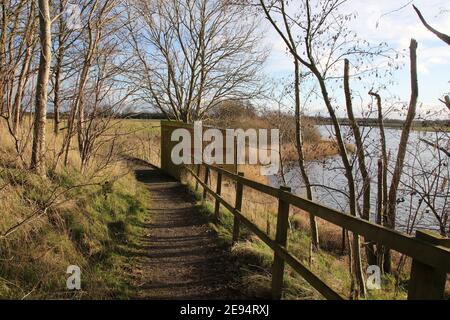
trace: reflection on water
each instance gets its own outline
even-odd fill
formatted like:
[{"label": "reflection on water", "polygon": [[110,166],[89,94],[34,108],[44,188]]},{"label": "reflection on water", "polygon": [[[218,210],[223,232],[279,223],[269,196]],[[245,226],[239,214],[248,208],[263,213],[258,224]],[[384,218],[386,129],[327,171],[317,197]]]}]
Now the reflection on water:
[{"label": "reflection on water", "polygon": [[[404,172],[402,176],[397,199],[397,229],[404,232],[412,223],[417,228],[437,229],[438,223],[430,208],[421,198],[420,194],[429,193],[432,207],[440,214],[444,211],[448,212],[450,199],[448,182],[449,176],[449,158],[419,140],[421,138],[433,141],[439,136],[441,146],[449,147],[449,134],[419,131],[412,131],[409,140],[405,161]],[[343,166],[339,156],[335,156],[320,160],[308,162],[307,167],[312,185],[316,185],[314,189],[314,200],[333,208],[348,212],[347,187],[347,181],[343,172]],[[377,162],[380,155],[379,136],[379,129],[372,127],[361,127],[365,145],[367,150],[366,159],[372,179],[371,192],[371,221],[375,220],[377,196]],[[292,188],[293,192],[301,196],[305,194],[304,186],[297,164],[291,164],[285,167],[285,176],[287,184]],[[398,145],[400,140],[401,130],[391,129],[386,129],[386,142],[388,151],[390,155],[389,172],[393,171],[398,150]],[[334,134],[331,126],[317,126],[324,138],[332,139]],[[344,136],[347,141],[353,143],[350,127],[343,127]],[[275,176],[270,179],[272,185],[277,186],[282,183],[281,176]],[[362,184],[356,162],[353,168],[358,181],[358,186]],[[387,179],[390,187],[390,173]],[[414,192],[414,189],[422,192]]]}]

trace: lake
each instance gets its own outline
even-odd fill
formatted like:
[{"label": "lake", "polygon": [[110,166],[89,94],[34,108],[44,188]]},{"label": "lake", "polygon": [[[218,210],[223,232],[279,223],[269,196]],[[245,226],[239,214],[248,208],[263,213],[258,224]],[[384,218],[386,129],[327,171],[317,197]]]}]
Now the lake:
[{"label": "lake", "polygon": [[[449,132],[440,132],[412,131],[410,135],[405,160],[404,171],[401,178],[397,200],[397,230],[402,231],[409,231],[419,228],[438,230],[438,223],[432,209],[439,215],[449,215],[449,203],[450,197],[449,182],[449,158],[443,153],[421,141],[421,138],[430,141],[439,141],[439,145],[450,151]],[[311,183],[319,186],[313,188],[314,200],[327,206],[343,211],[348,212],[348,203],[346,195],[342,193],[347,191],[347,180],[344,175],[343,166],[339,155],[320,160],[307,162],[307,168]],[[379,129],[375,127],[361,127],[367,152],[366,160],[372,180],[371,189],[371,220],[375,222],[375,217],[377,197],[377,162],[380,155],[379,134]],[[390,156],[389,162],[388,187],[390,186],[390,173],[394,168],[401,134],[401,130],[395,129],[385,129],[387,149]],[[297,195],[305,196],[304,184],[297,164],[290,164],[285,167],[285,176],[286,182]],[[332,126],[322,125],[317,127],[324,139],[331,139],[335,136]],[[349,126],[343,126],[343,136],[348,143],[355,143]],[[274,186],[279,186],[282,182],[281,175],[269,177],[270,183]],[[359,182],[361,180],[356,162],[353,168]],[[423,196],[427,197],[429,204],[422,200]],[[351,155],[353,160],[355,155]],[[446,226],[450,223],[448,220]]]}]

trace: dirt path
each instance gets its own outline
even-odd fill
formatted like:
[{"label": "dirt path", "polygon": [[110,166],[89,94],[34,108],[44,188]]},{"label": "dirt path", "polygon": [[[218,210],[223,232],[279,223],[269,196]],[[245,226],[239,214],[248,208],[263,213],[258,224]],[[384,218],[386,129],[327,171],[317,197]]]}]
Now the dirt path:
[{"label": "dirt path", "polygon": [[136,252],[137,263],[136,270],[132,271],[135,284],[138,289],[136,298],[149,299],[231,299],[242,298],[239,293],[239,283],[236,279],[237,269],[227,251],[219,246],[215,234],[198,214],[194,198],[183,185],[159,170],[148,166],[141,166],[135,169],[137,179],[145,184],[151,193],[149,221],[144,224],[145,231],[143,236],[134,245]]}]

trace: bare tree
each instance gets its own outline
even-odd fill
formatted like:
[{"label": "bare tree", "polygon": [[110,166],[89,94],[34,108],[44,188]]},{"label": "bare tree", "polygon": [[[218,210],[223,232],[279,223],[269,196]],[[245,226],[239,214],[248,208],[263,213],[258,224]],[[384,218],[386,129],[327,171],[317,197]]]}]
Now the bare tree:
[{"label": "bare tree", "polygon": [[[418,8],[417,7],[413,5],[413,7],[424,26],[441,40],[445,42],[446,44],[450,45],[450,37],[446,34],[440,32],[429,25]],[[447,94],[442,100],[440,100],[448,109],[450,112],[450,98]]]},{"label": "bare tree", "polygon": [[33,73],[32,68],[33,51],[36,43],[35,38],[35,24],[36,18],[35,11],[35,2],[19,1],[2,3],[3,18],[2,19],[2,30],[0,45],[1,54],[0,57],[0,75],[1,79],[0,84],[1,113],[8,122],[8,126],[11,126],[14,135],[18,135],[17,131],[23,110],[24,97],[26,84]]},{"label": "bare tree", "polygon": [[[273,15],[281,15],[282,19],[287,19],[290,24],[297,26],[302,34],[298,38],[297,46],[301,46],[301,49],[294,50],[293,45],[288,45],[289,50],[300,63],[310,71],[319,85],[323,101],[331,118],[339,151],[344,168],[348,184],[349,203],[351,215],[357,216],[357,193],[351,163],[348,155],[348,151],[341,132],[341,128],[330,96],[327,81],[327,75],[343,57],[357,53],[363,54],[364,50],[356,49],[356,43],[343,53],[341,49],[349,41],[346,37],[345,21],[349,18],[341,15],[333,15],[343,2],[339,1],[323,1],[313,7],[316,11],[312,13],[310,0],[303,1],[298,5],[301,11],[293,18],[286,12],[286,5],[284,0],[266,2],[261,0],[259,3],[266,17],[283,40],[288,43],[286,33],[282,31]],[[360,252],[360,240],[358,235],[353,235],[353,257],[354,264],[352,270],[356,278],[360,295],[365,296],[366,292]],[[323,43],[330,47],[325,50]],[[328,60],[322,56],[327,53]],[[328,37],[328,41],[322,37]]]},{"label": "bare tree", "polygon": [[[13,4],[2,1],[1,6],[2,11],[1,20],[0,54],[0,114],[4,114],[7,108],[5,99],[6,100],[7,97],[6,93],[7,89],[7,83],[10,77],[9,78],[10,71],[8,58],[11,54],[11,45],[9,45],[8,47],[8,41],[11,44],[11,37],[15,32],[15,28],[12,27],[9,29],[11,20],[17,20],[18,16],[17,12],[18,13],[23,5],[23,1],[13,8]],[[7,32],[8,28],[10,32]]]},{"label": "bare tree", "polygon": [[[283,15],[283,19],[284,27],[287,37],[283,38],[284,41],[288,41],[286,45],[293,50],[292,54],[294,58],[294,84],[295,106],[295,143],[298,156],[298,162],[302,178],[305,184],[307,198],[312,201],[313,197],[311,183],[306,169],[304,152],[303,147],[303,134],[301,122],[300,81],[301,74],[300,73],[300,62],[294,57],[298,54],[296,44],[292,34],[290,25],[285,15]],[[315,216],[310,212],[310,220],[311,242],[313,249],[318,250],[319,248],[319,234]],[[283,1],[280,5],[284,7]]]},{"label": "bare tree", "polygon": [[[388,157],[384,125],[383,118],[383,114],[382,103],[380,94],[373,92],[371,89],[368,94],[376,98],[377,112],[377,117],[380,135],[380,143],[381,155],[378,161],[378,178],[377,182],[378,186],[377,201],[377,223],[380,224],[386,225],[387,221],[386,217],[387,213],[388,187]],[[384,249],[382,245],[377,245],[377,263],[383,271],[383,265]]]},{"label": "bare tree", "polygon": [[[119,69],[116,63],[120,52],[118,34],[121,26],[119,22],[120,8],[116,10],[122,2],[115,0],[92,0],[81,5],[82,20],[83,24],[79,30],[66,31],[66,35],[61,39],[62,50],[57,53],[67,56],[65,76],[66,87],[70,85],[70,89],[66,98],[69,106],[66,132],[63,144],[57,159],[64,154],[64,165],[68,164],[72,138],[76,136],[78,144],[78,149],[81,160],[81,170],[85,170],[101,135],[106,132],[111,124],[110,120],[114,117],[118,101],[122,104],[123,100],[119,92],[123,89],[116,80],[119,75]],[[55,95],[56,91],[57,79],[55,79]],[[108,95],[114,96],[110,101]],[[60,27],[64,31],[64,24]]]},{"label": "bare tree", "polygon": [[35,58],[37,40],[36,33],[36,5],[35,1],[31,2],[25,1],[8,1],[2,3],[2,30],[6,30],[1,34],[0,47],[0,97],[1,111],[0,116],[5,120],[3,123],[6,127],[10,136],[14,143],[18,164],[24,167],[29,166],[29,159],[25,159],[24,154],[30,142],[31,130],[28,126],[23,126],[23,130],[19,130],[25,112],[32,109],[34,81],[30,81],[36,73]]},{"label": "bare tree", "polygon": [[54,41],[55,47],[55,64],[53,70],[54,75],[53,76],[53,130],[55,135],[58,135],[60,123],[61,95],[61,87],[64,57],[67,49],[66,46],[68,46],[67,41],[68,36],[71,32],[68,32],[66,23],[64,18],[64,14],[65,6],[67,2],[63,0],[59,1],[58,11],[59,15],[57,23],[57,41]]},{"label": "bare tree", "polygon": [[20,72],[13,106],[12,106],[14,130],[14,133],[17,134],[19,130],[20,121],[22,109],[22,102],[26,84],[28,80],[29,76],[30,66],[33,55],[32,49],[33,49],[35,41],[34,42],[35,32],[35,3],[33,0],[30,4],[29,13],[27,18],[27,22],[24,31],[25,52],[23,59],[22,67]]},{"label": "bare tree", "polygon": [[136,66],[130,70],[130,79],[138,86],[141,99],[157,108],[169,118],[189,122],[202,118],[212,109],[218,106],[221,101],[254,97],[260,90],[259,71],[268,54],[261,46],[262,34],[258,29],[258,20],[249,16],[243,7],[233,5],[231,1],[205,0],[178,0],[162,1],[134,0],[129,8],[129,36],[132,53],[136,58]]},{"label": "bare tree", "polygon": [[[416,208],[421,207],[419,216],[415,211],[411,212],[409,220],[413,221],[416,225],[420,223],[421,228],[428,228],[436,230],[444,237],[450,236],[450,193],[449,189],[450,169],[450,159],[446,154],[445,150],[435,148],[448,140],[448,133],[437,130],[432,132],[419,132],[415,138],[419,141],[408,150],[408,155],[411,160],[407,162],[404,171],[405,179],[401,179],[401,184],[405,191],[404,193],[408,194],[412,197],[411,201],[417,201]],[[408,223],[407,228],[411,229],[412,223]],[[430,140],[434,142],[432,145],[429,144]],[[421,137],[427,136],[426,140]]]}]

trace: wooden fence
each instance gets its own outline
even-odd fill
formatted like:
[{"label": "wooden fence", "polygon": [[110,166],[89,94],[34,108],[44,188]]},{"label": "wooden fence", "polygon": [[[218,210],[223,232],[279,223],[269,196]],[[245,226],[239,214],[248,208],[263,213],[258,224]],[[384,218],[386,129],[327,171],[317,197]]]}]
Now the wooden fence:
[{"label": "wooden fence", "polygon": [[[204,148],[204,142],[201,138],[200,146],[196,147],[193,141],[194,131],[194,126],[191,124],[187,124],[177,121],[161,120],[161,139],[160,143],[161,163],[161,169],[173,177],[179,180],[183,165],[179,164],[174,164],[172,160],[172,151],[175,145],[179,143],[178,141],[173,141],[172,136],[173,132],[178,129],[183,129],[188,131],[191,136],[191,163],[194,163],[194,158],[196,151],[203,152]],[[231,172],[237,172],[237,165],[236,167],[237,160],[232,164],[224,164],[219,166]],[[235,148],[236,140],[235,138],[232,146],[227,146],[228,141],[225,140],[222,152],[226,154],[228,148]],[[207,129],[212,128],[208,126],[202,126],[202,132]],[[225,136],[225,129],[215,128],[213,129],[219,129]]]},{"label": "wooden fence", "polygon": [[[444,238],[433,232],[417,230],[415,237],[410,236],[335,210],[292,194],[289,188],[285,187],[276,188],[250,180],[244,177],[243,173],[236,174],[219,167],[206,164],[202,164],[205,173],[203,179],[199,175],[199,164],[195,173],[192,168],[185,166],[185,170],[203,187],[203,195],[204,199],[207,193],[211,194],[215,200],[215,215],[218,217],[221,204],[234,215],[233,241],[237,241],[241,224],[248,228],[274,251],[274,260],[272,272],[272,297],[280,300],[282,293],[284,268],[286,263],[327,299],[341,300],[343,297],[318,277],[287,250],[287,239],[289,212],[290,206],[298,207],[338,226],[365,237],[365,238],[406,255],[413,259],[408,289],[408,299],[443,299],[447,275],[450,271],[450,239]],[[241,210],[244,185],[248,187],[278,199],[278,213],[275,239],[273,239],[242,214]],[[230,204],[221,196],[222,182],[223,175],[236,184],[236,195],[234,204]],[[213,170],[217,175],[217,183],[215,191],[208,187],[208,178]]]}]

